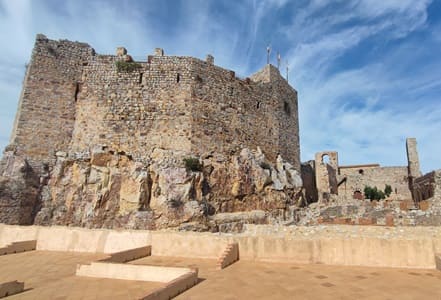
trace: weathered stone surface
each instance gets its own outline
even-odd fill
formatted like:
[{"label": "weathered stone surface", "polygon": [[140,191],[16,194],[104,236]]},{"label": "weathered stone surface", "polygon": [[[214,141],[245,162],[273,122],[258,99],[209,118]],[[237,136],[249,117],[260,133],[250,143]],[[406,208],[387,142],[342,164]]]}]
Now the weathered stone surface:
[{"label": "weathered stone surface", "polygon": [[[35,220],[36,224],[62,224],[93,227],[142,227],[149,228],[176,227],[185,222],[203,222],[207,216],[215,213],[258,210],[271,211],[271,218],[275,219],[298,200],[301,186],[297,94],[274,66],[268,65],[245,81],[236,77],[234,72],[213,65],[214,58],[209,58],[208,62],[190,57],[166,56],[161,48],[145,62],[136,62],[133,68],[117,68],[127,62],[132,62],[132,58],[123,47],[117,48],[116,55],[99,55],[87,44],[63,40],[55,41],[38,34],[26,74],[11,141],[16,156],[27,161],[39,178],[50,172],[50,180],[45,179],[37,187],[39,204],[33,208],[37,214]],[[203,172],[188,172],[182,163],[183,157],[199,157],[204,166]],[[264,151],[250,151],[245,148],[259,148]]]},{"label": "weathered stone surface", "polygon": [[32,224],[34,220],[35,212],[39,207],[39,193],[40,179],[30,166],[26,160],[20,157],[13,156],[13,153],[5,153],[4,160],[4,164],[1,169],[0,178],[0,223],[27,225]]},{"label": "weathered stone surface", "polygon": [[[329,151],[319,152],[315,154],[315,161],[302,164],[302,175],[305,179],[305,186],[307,198],[313,201],[328,202],[337,196],[341,199],[357,199],[362,200],[365,198],[364,189],[368,186],[377,188],[383,191],[388,184],[391,188],[392,192],[388,197],[394,200],[401,200],[416,199],[415,193],[412,193],[414,182],[420,173],[419,169],[418,156],[416,150],[416,140],[413,138],[407,138],[408,166],[389,167],[382,167],[378,164],[372,164],[350,165],[343,166],[338,164],[338,153],[334,151]],[[423,183],[419,185],[427,185]]]},{"label": "weathered stone surface", "polygon": [[95,147],[90,155],[84,155],[91,159],[80,160],[73,157],[58,156],[49,181],[42,189],[42,207],[35,220],[35,224],[49,224],[115,228],[168,228],[173,227],[183,230],[233,231],[240,232],[246,223],[258,224],[283,221],[285,211],[295,204],[301,189],[301,178],[291,165],[279,157],[275,166],[271,165],[260,150],[253,151],[244,148],[238,156],[226,157],[217,153],[204,156],[202,171],[192,171],[185,168],[183,159],[189,155],[185,152],[156,148],[145,162],[136,161],[128,154],[119,154],[115,151],[104,147]]}]

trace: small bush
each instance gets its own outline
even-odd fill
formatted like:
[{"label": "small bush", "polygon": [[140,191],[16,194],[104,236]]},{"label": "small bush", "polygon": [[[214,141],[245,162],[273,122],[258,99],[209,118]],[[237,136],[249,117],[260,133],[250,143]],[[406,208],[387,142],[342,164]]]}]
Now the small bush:
[{"label": "small bush", "polygon": [[184,164],[187,171],[200,172],[201,172],[203,167],[201,163],[200,164],[199,159],[193,157],[189,157],[183,159]]},{"label": "small bush", "polygon": [[116,67],[118,72],[132,72],[142,67],[141,66],[139,63],[134,62],[116,61],[115,64]]},{"label": "small bush", "polygon": [[364,190],[364,194],[365,198],[372,200],[378,200],[385,199],[386,195],[385,192],[382,191],[377,189],[377,187],[373,187],[373,188],[369,186],[365,186]]}]

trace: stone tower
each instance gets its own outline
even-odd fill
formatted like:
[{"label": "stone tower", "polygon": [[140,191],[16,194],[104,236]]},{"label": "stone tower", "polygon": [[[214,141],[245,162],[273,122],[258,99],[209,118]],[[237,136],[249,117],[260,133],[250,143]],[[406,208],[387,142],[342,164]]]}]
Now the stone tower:
[{"label": "stone tower", "polygon": [[415,201],[414,188],[414,180],[422,175],[420,169],[419,159],[417,149],[417,145],[416,138],[407,138],[406,141],[406,145],[408,164],[408,178],[409,188],[412,194],[412,197]]},{"label": "stone tower", "polygon": [[419,159],[417,149],[417,145],[416,138],[407,138],[406,141],[406,145],[408,164],[409,173],[409,177],[416,178],[421,176],[422,175],[420,169]]},{"label": "stone tower", "polygon": [[267,65],[260,71],[246,79],[236,77],[235,72],[215,66],[213,56],[208,56],[206,61],[190,57],[167,56],[161,48],[155,49],[155,54],[148,56],[147,62],[132,62],[134,69],[130,71],[121,71],[115,66],[119,62],[126,64],[125,60],[130,57],[124,48],[119,47],[115,56],[98,54],[87,44],[63,40],[59,41],[50,40],[43,35],[38,35],[24,83],[11,141],[17,155],[25,157],[34,169],[40,169],[42,164],[53,166],[56,158],[55,153],[60,151],[72,154],[87,151],[98,145],[105,145],[141,159],[155,148],[182,150],[196,155],[214,151],[226,154],[237,153],[245,147],[252,149],[260,147],[270,161],[275,161],[278,154],[288,161],[300,172],[300,158],[297,93],[272,65]]}]

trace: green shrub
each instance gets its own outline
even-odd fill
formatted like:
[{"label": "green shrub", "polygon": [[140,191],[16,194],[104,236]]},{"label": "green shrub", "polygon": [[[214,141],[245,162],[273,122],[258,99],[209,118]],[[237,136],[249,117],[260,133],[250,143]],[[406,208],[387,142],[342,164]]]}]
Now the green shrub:
[{"label": "green shrub", "polygon": [[184,164],[187,171],[200,172],[201,172],[203,167],[201,163],[200,164],[199,159],[193,157],[189,157],[183,159]]},{"label": "green shrub", "polygon": [[116,67],[118,72],[132,72],[142,67],[139,63],[134,62],[116,61],[115,64]]},{"label": "green shrub", "polygon": [[364,190],[364,194],[365,198],[372,200],[378,200],[385,199],[386,195],[386,193],[382,191],[377,189],[377,187],[373,187],[373,188],[369,186],[365,186]]}]

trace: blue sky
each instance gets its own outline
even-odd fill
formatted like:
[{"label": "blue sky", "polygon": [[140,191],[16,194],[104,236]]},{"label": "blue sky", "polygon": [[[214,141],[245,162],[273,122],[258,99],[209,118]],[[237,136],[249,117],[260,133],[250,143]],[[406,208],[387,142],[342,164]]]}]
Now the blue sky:
[{"label": "blue sky", "polygon": [[0,36],[2,43],[0,50],[0,149],[7,145],[17,106],[26,64],[29,60],[36,33],[45,33],[49,38],[76,40],[89,43],[98,53],[113,54],[117,46],[125,46],[135,58],[145,58],[156,47],[162,47],[169,55],[186,55],[204,58],[209,53],[213,54],[217,65],[234,70],[240,75],[247,76],[262,68],[266,62],[266,46],[270,43],[273,50],[272,63],[276,64],[276,51],[281,53],[283,75],[289,62],[291,85],[298,90],[302,161],[312,159],[315,152],[326,150],[338,150],[340,164],[379,163],[383,165],[406,165],[405,137],[417,137],[422,172],[440,168],[441,138],[441,0],[271,0],[251,1],[209,0],[156,1],[30,0],[0,0]]}]

